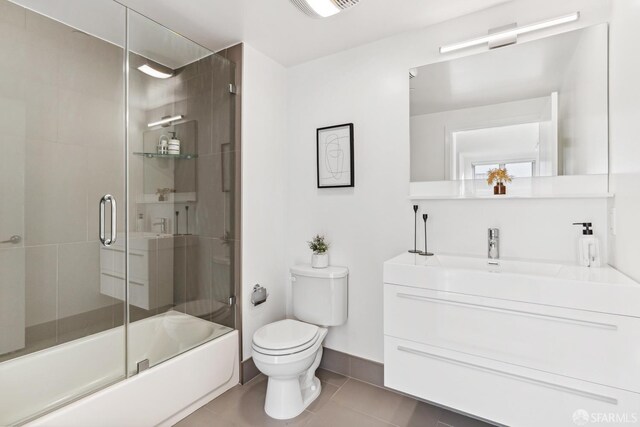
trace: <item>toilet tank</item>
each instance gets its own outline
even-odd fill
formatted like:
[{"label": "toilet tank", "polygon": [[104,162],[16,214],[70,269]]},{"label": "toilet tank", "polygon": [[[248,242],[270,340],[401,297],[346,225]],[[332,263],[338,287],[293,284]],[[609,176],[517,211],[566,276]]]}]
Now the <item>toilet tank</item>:
[{"label": "toilet tank", "polygon": [[292,303],[294,316],[301,321],[321,326],[336,326],[346,323],[348,312],[348,271],[347,267],[331,266],[320,269],[313,268],[309,265],[298,265],[290,269],[292,286]]}]

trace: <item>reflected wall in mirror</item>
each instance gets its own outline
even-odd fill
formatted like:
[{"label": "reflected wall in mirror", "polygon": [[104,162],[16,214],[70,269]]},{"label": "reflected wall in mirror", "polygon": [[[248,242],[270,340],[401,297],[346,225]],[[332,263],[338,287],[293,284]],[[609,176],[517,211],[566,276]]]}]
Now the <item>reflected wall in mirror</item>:
[{"label": "reflected wall in mirror", "polygon": [[608,25],[602,24],[534,41],[508,46],[483,53],[419,67],[416,76],[411,79],[411,182],[485,179],[488,169],[504,167],[516,178],[546,177],[561,175],[598,175],[608,173]]}]

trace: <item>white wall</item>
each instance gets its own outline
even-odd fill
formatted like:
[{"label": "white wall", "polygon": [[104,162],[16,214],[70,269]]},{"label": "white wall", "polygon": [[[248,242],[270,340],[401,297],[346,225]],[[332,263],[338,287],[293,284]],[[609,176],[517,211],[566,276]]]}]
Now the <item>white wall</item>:
[{"label": "white wall", "polygon": [[[251,340],[255,330],[266,324],[285,317],[286,280],[285,237],[286,109],[286,71],[282,66],[245,43],[243,59],[242,138],[242,243],[243,259],[242,263],[243,361],[251,356]],[[269,297],[267,303],[254,307],[250,302],[251,289],[257,282],[268,289]]]},{"label": "white wall", "polygon": [[[349,321],[346,325],[331,329],[325,344],[330,348],[378,361],[383,359],[382,290],[382,265],[385,260],[408,249],[412,242],[413,214],[408,198],[409,168],[409,96],[408,69],[454,56],[442,56],[437,52],[440,45],[477,36],[492,28],[512,22],[529,23],[580,10],[582,19],[576,23],[522,37],[529,39],[606,21],[610,12],[610,2],[601,0],[519,0],[418,31],[396,36],[297,66],[288,70],[287,143],[285,149],[288,156],[286,246],[285,265],[307,261],[310,255],[305,243],[315,231],[326,233],[331,243],[331,263],[350,267]],[[603,200],[527,200],[513,204],[518,210],[504,209],[507,202],[449,201],[424,203],[422,207],[433,213],[434,247],[483,255],[489,218],[497,218],[505,236],[503,255],[563,260],[572,260],[577,233],[567,221],[592,220],[596,225],[596,232],[604,232],[607,203]],[[353,121],[355,128],[355,189],[317,190],[315,182],[315,129],[319,127]],[[531,210],[525,231],[519,219],[520,212]],[[479,47],[460,54],[471,54],[484,50]]]},{"label": "white wall", "polygon": [[611,33],[610,80],[610,98],[611,102],[610,121],[610,155],[611,189],[616,195],[614,203],[616,215],[614,220],[616,231],[615,236],[611,236],[612,265],[639,281],[640,279],[640,228],[638,222],[640,218],[640,104],[640,58],[636,44],[640,37],[640,0],[614,1]]}]

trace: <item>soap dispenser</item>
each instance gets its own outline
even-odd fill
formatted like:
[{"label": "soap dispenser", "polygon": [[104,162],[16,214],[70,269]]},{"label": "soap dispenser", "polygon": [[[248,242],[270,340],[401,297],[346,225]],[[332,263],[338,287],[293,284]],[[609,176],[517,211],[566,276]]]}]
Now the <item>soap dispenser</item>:
[{"label": "soap dispenser", "polygon": [[586,267],[600,267],[600,255],[599,240],[594,236],[592,228],[592,223],[588,222],[582,223],[573,223],[573,225],[578,225],[583,227],[582,234],[578,240],[579,264]]},{"label": "soap dispenser", "polygon": [[168,153],[168,149],[169,139],[170,138],[165,135],[161,135],[158,142],[157,149],[157,154],[161,154],[163,155]]}]

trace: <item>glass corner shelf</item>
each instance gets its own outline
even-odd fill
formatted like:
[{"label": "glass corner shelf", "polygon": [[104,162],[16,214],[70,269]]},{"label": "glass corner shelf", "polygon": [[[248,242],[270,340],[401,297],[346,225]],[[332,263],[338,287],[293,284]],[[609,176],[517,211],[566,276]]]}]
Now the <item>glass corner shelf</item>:
[{"label": "glass corner shelf", "polygon": [[198,157],[198,155],[194,153],[169,154],[161,154],[153,152],[135,152],[132,154],[142,156],[148,158],[153,158],[176,159],[194,159]]}]

